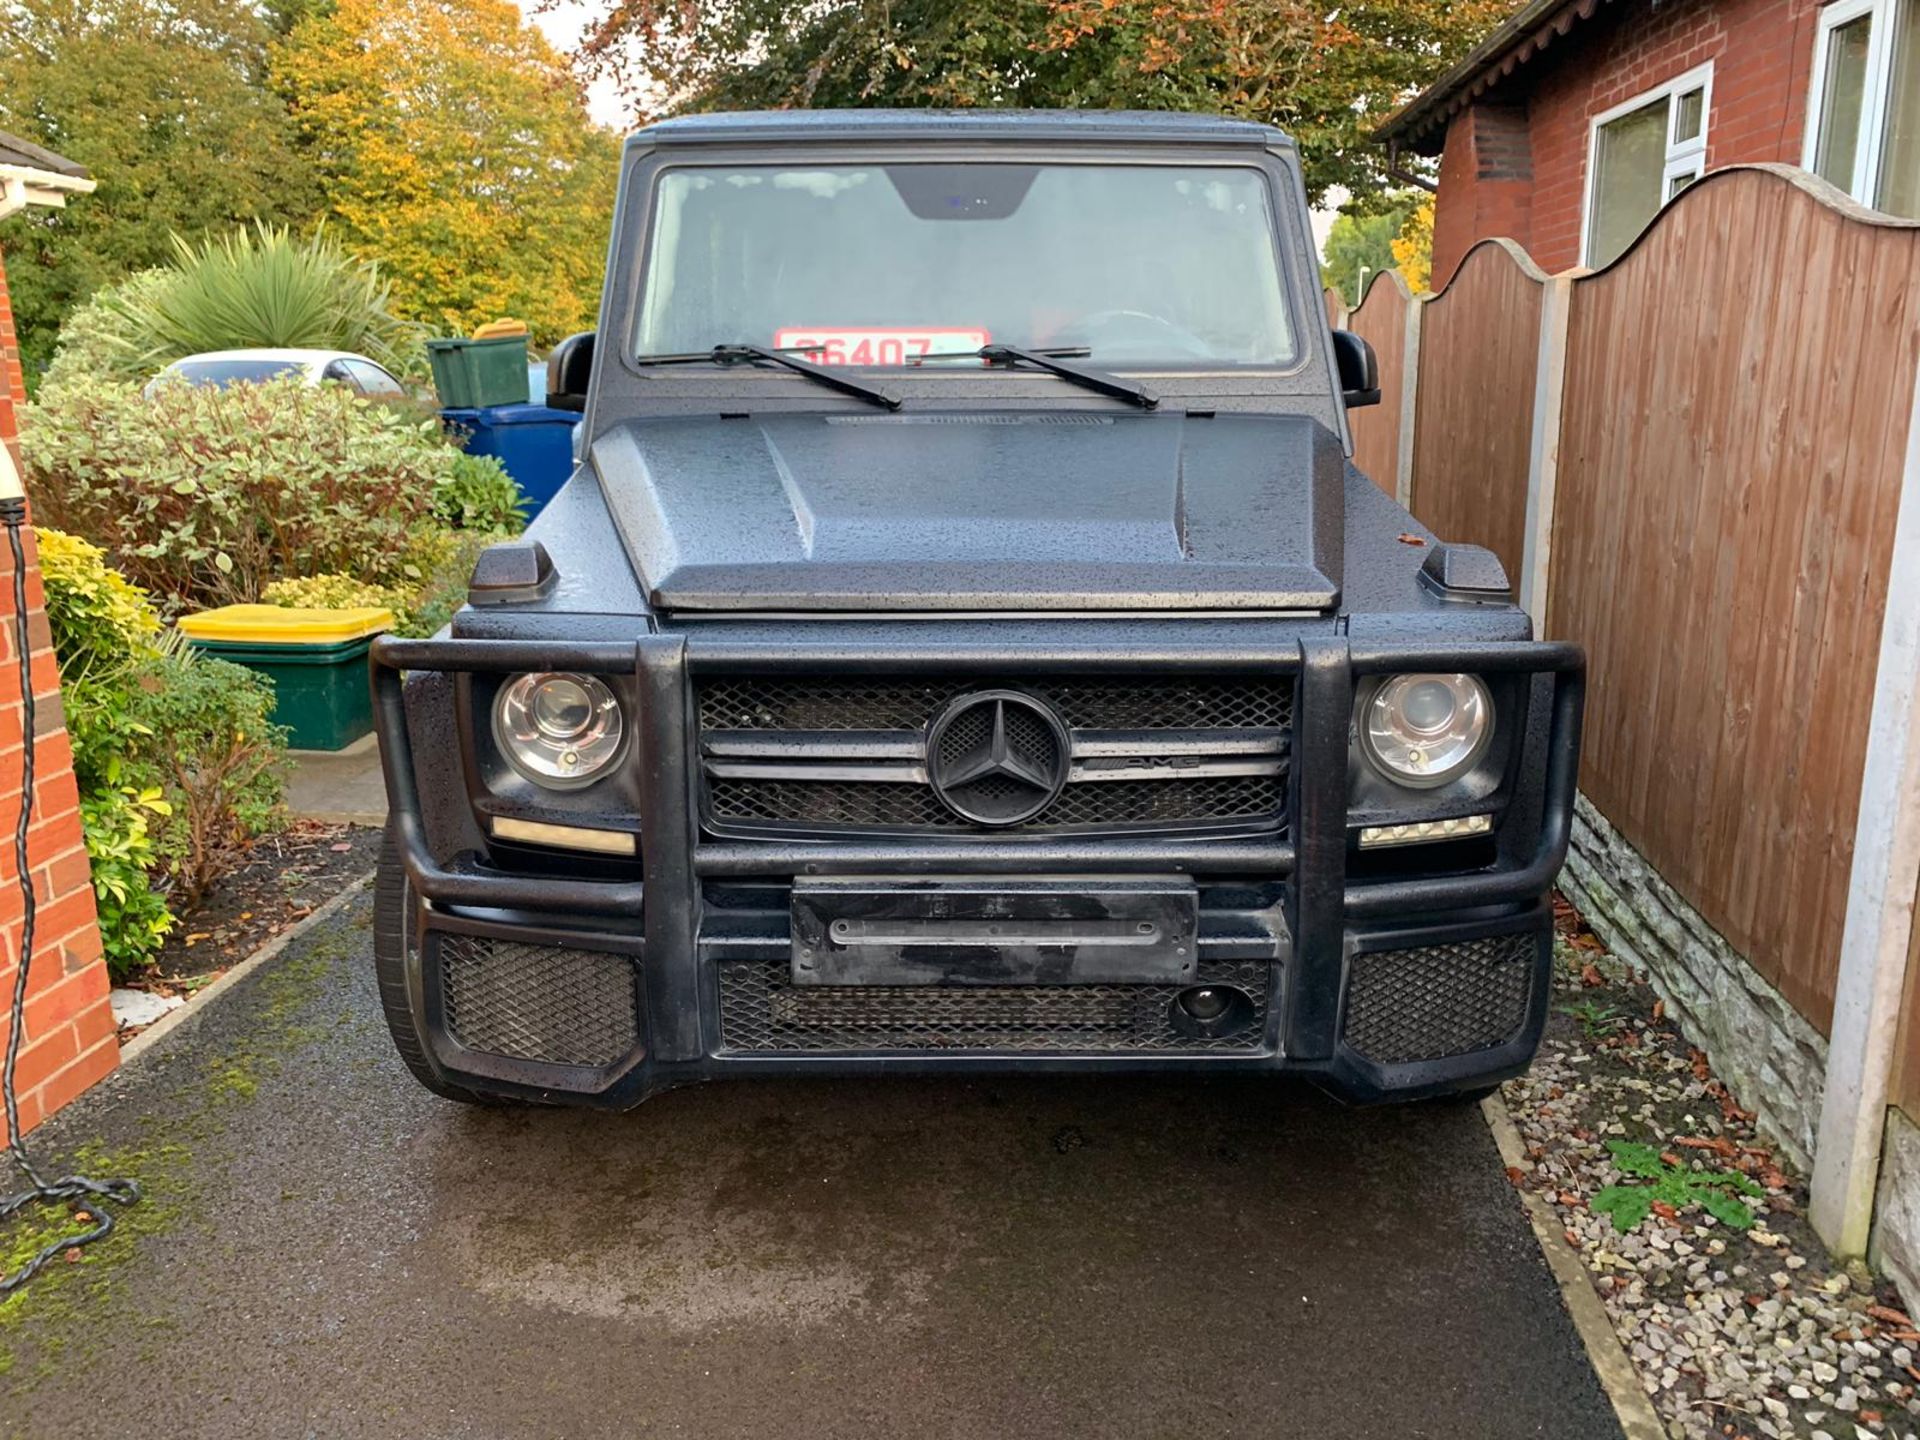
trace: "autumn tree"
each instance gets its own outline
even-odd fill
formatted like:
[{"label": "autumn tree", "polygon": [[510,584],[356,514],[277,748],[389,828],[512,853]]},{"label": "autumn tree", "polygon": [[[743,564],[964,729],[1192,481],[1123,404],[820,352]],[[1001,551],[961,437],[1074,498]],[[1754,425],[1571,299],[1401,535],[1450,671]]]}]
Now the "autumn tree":
[{"label": "autumn tree", "polygon": [[1125,107],[1213,111],[1279,125],[1300,143],[1309,194],[1316,202],[1334,185],[1363,197],[1389,188],[1384,152],[1369,139],[1376,124],[1455,59],[1511,9],[1511,0],[1365,0],[1353,5],[1310,5],[1301,0],[617,0],[581,48],[589,69],[618,75],[632,93],[670,96],[668,109],[879,106]]},{"label": "autumn tree", "polygon": [[264,85],[272,30],[246,0],[0,0],[0,128],[40,143],[88,167],[99,188],[62,210],[32,209],[10,222],[6,239],[9,280],[24,360],[31,376],[47,362],[62,316],[99,288],[169,258],[173,232],[191,235],[264,216],[301,223],[315,207],[317,188],[294,146],[283,105]]},{"label": "autumn tree", "polygon": [[1393,246],[1414,206],[1411,200],[1403,196],[1391,196],[1369,211],[1351,209],[1343,212],[1333,223],[1323,247],[1322,283],[1338,291],[1346,305],[1357,306],[1363,297],[1367,281],[1381,272],[1398,268]]},{"label": "autumn tree", "polygon": [[1396,265],[1412,293],[1419,294],[1430,290],[1432,281],[1432,253],[1435,200],[1430,194],[1405,220],[1399,233],[1392,242],[1391,249]]},{"label": "autumn tree", "polygon": [[543,342],[594,324],[618,167],[618,140],[589,122],[578,84],[563,61],[507,0],[341,0],[306,12],[274,55],[273,76],[290,109],[303,152],[324,181],[330,227],[353,252],[378,260],[400,314],[456,332],[505,315],[524,319]]}]

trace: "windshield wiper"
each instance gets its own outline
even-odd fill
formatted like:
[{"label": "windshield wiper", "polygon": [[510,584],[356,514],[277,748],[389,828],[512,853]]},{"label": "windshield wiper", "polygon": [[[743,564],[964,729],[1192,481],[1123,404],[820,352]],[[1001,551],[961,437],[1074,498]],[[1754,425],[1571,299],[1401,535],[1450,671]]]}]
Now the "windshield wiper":
[{"label": "windshield wiper", "polygon": [[900,409],[904,399],[893,391],[855,379],[841,371],[800,359],[797,354],[779,349],[751,344],[719,344],[706,351],[636,356],[635,363],[645,365],[664,365],[710,363],[724,365],[762,361],[782,366],[828,387],[892,410]]},{"label": "windshield wiper", "polygon": [[1031,348],[995,343],[971,351],[930,353],[916,357],[916,361],[977,358],[992,364],[1028,364],[1091,390],[1127,401],[1144,409],[1155,409],[1159,403],[1159,396],[1146,386],[1096,368],[1067,363],[1067,357],[1084,357],[1092,352],[1084,346]]}]

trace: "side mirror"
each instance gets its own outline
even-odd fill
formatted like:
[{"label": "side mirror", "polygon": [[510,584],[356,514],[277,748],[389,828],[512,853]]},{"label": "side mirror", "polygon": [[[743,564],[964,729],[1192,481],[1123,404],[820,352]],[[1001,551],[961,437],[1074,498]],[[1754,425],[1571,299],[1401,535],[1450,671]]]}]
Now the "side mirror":
[{"label": "side mirror", "polygon": [[591,379],[596,339],[595,332],[585,332],[563,339],[551,352],[548,362],[546,403],[551,408],[575,412],[584,412]]},{"label": "side mirror", "polygon": [[1334,330],[1332,336],[1338,374],[1345,404],[1349,409],[1380,404],[1381,396],[1377,358],[1371,346],[1365,339],[1350,331]]}]

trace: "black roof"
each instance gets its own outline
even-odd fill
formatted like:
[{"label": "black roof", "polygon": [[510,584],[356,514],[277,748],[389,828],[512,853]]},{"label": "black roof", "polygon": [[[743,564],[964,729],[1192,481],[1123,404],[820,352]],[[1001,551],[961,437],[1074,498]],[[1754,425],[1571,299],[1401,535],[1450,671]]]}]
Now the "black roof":
[{"label": "black roof", "polygon": [[678,144],[737,142],[907,139],[916,140],[1019,139],[1108,141],[1124,143],[1203,142],[1291,147],[1291,143],[1279,130],[1253,122],[1212,115],[1169,111],[966,109],[799,109],[770,111],[699,113],[666,119],[638,132],[631,138],[639,143]]},{"label": "black roof", "polygon": [[36,144],[0,130],[0,164],[40,170],[81,179],[89,178],[88,171],[82,166]]}]

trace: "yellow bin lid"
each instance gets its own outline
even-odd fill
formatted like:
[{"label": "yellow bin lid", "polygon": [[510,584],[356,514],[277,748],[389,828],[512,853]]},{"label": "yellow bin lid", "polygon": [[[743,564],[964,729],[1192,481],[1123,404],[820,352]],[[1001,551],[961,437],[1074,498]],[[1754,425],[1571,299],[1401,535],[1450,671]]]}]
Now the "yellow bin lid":
[{"label": "yellow bin lid", "polygon": [[334,644],[354,640],[390,629],[395,622],[391,610],[379,606],[336,609],[286,607],[264,604],[237,604],[180,617],[178,627],[195,640],[260,644],[307,645]]}]

